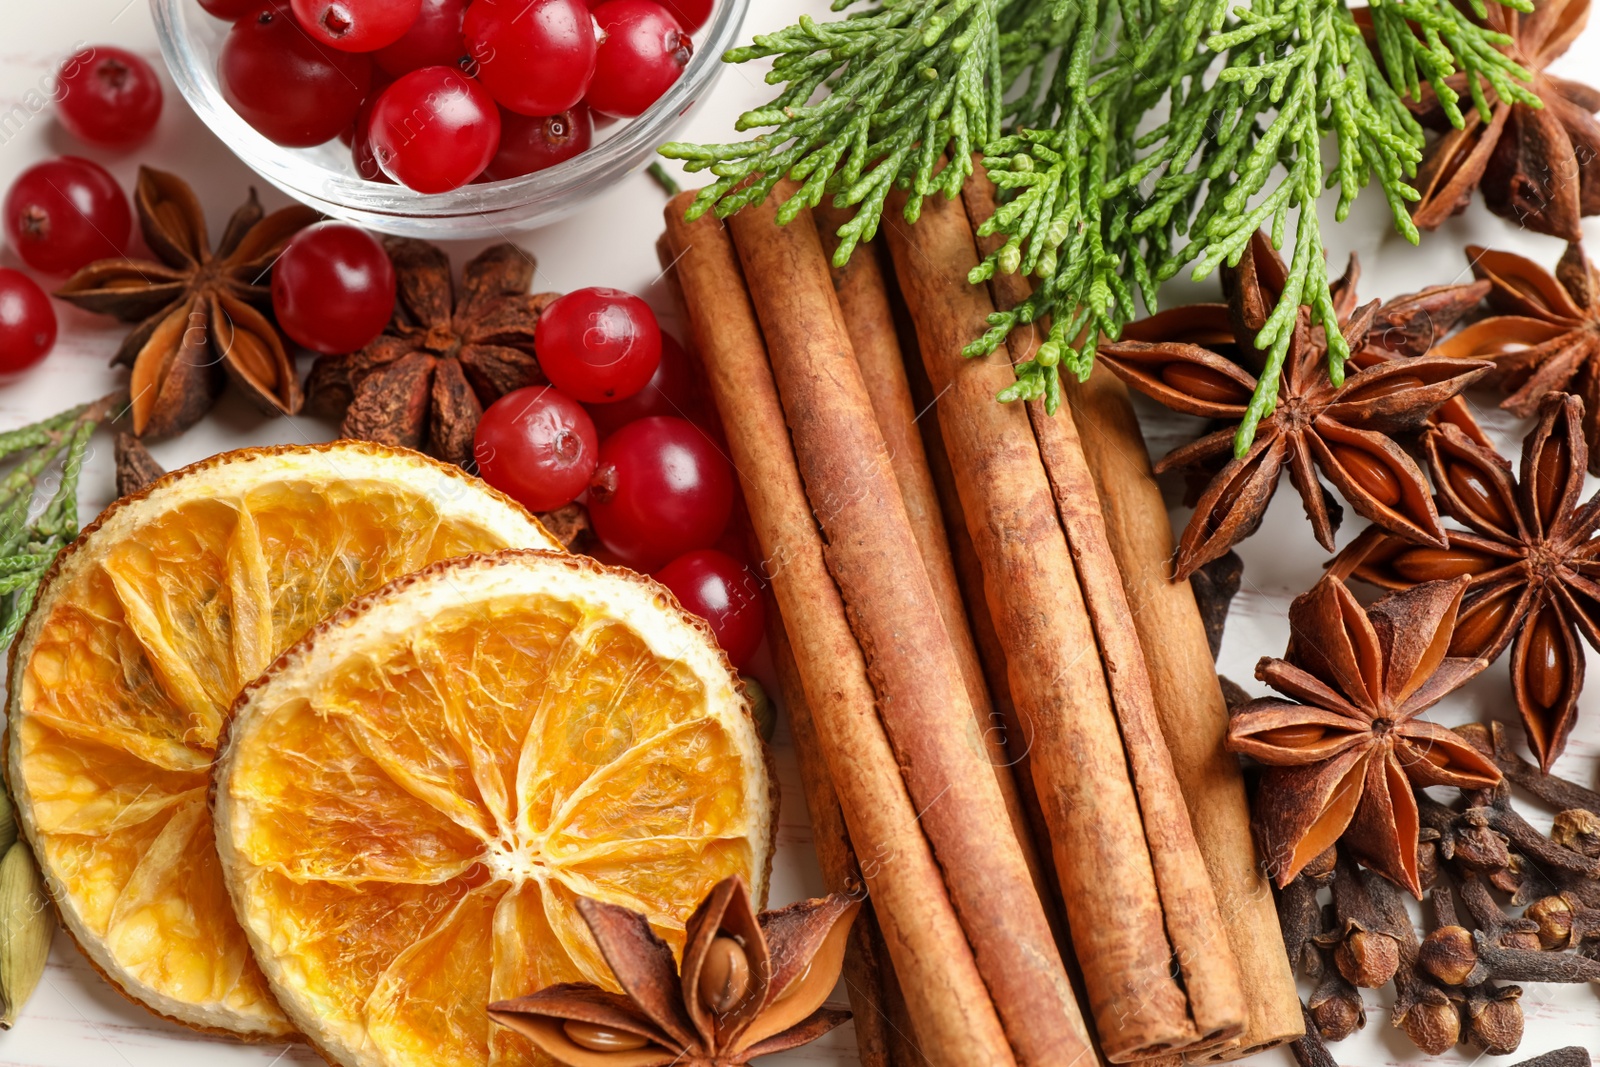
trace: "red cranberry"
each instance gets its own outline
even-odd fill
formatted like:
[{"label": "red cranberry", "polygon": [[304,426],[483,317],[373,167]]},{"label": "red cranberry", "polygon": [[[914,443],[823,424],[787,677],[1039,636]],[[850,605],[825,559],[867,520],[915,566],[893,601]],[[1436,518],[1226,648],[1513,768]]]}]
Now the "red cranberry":
[{"label": "red cranberry", "polygon": [[219,80],[224,98],[254,129],[277,144],[293,147],[310,147],[336,138],[354,119],[370,87],[373,73],[371,59],[318,44],[300,27],[286,5],[270,2],[258,5],[253,15],[237,21],[225,40],[219,62]]},{"label": "red cranberry", "polygon": [[64,60],[59,71],[58,116],[67,130],[84,142],[121,148],[144,140],[151,134],[160,116],[163,103],[162,85],[153,67],[141,57],[122,49],[106,46],[85,48]]},{"label": "red cranberry", "polygon": [[14,269],[0,268],[0,373],[14,373],[28,368],[43,359],[53,347],[57,334],[57,320],[48,298],[40,287],[28,276]]},{"label": "red cranberry", "polygon": [[381,69],[395,77],[429,66],[455,66],[468,55],[462,28],[467,0],[423,0],[420,12],[408,31],[397,41],[375,52],[373,58]]},{"label": "red cranberry", "polygon": [[35,165],[18,176],[6,197],[3,210],[7,236],[13,248],[31,268],[49,274],[69,274],[96,260],[122,256],[131,231],[132,215],[128,199],[113,177],[100,165],[71,155]]},{"label": "red cranberry", "polygon": [[320,353],[337,354],[359,351],[379,335],[393,316],[396,294],[396,277],[390,257],[376,238],[354,225],[330,221],[311,226],[294,236],[274,264],[271,287],[274,312],[285,333],[302,346]]},{"label": "red cranberry", "polygon": [[653,0],[608,0],[593,10],[604,35],[597,52],[595,74],[585,101],[595,110],[616,117],[632,117],[643,113],[680,78],[693,53],[693,43],[669,12]]},{"label": "red cranberry", "polygon": [[421,8],[421,0],[291,0],[293,11],[301,26],[318,42],[346,52],[370,52],[393,44],[402,38],[417,19]]},{"label": "red cranberry", "polygon": [[500,141],[500,116],[494,102],[482,86],[453,67],[435,66],[405,74],[384,92],[374,107],[370,127],[371,148],[380,166],[399,183],[422,193],[440,193],[466,185],[479,176],[495,155]]},{"label": "red cranberry", "polygon": [[501,109],[502,129],[499,150],[485,172],[490,180],[504,180],[546,169],[582,153],[590,147],[592,140],[592,122],[588,109],[581,105],[557,115],[536,117]]},{"label": "red cranberry", "polygon": [[577,105],[584,97],[594,76],[597,44],[592,16],[582,0],[472,0],[465,13],[464,32],[476,75],[501,106],[523,114],[537,116],[558,114]]}]

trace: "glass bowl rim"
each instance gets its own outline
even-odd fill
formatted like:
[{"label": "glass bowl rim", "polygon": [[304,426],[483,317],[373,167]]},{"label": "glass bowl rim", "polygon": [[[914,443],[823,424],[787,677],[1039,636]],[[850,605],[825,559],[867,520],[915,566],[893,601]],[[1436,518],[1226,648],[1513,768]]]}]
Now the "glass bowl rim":
[{"label": "glass bowl rim", "polygon": [[214,76],[208,80],[201,72],[215,67],[216,51],[198,41],[187,28],[188,18],[212,18],[193,0],[149,0],[163,58],[180,93],[210,130],[250,168],[294,198],[333,215],[356,219],[381,228],[383,218],[448,221],[504,213],[544,203],[556,211],[569,202],[596,193],[638,169],[727,67],[720,59],[735,43],[753,0],[719,0],[682,77],[640,117],[620,120],[625,127],[582,154],[546,170],[504,181],[468,185],[445,193],[425,194],[335,171],[268,140],[245,122],[224,99]]}]

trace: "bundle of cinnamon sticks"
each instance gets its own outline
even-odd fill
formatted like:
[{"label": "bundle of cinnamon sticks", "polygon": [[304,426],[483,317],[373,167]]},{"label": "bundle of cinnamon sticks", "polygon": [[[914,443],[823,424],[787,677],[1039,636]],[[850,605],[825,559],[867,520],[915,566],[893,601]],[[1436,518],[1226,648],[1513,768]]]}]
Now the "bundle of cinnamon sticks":
[{"label": "bundle of cinnamon sticks", "polygon": [[779,226],[775,206],[790,189],[727,220],[683,221],[692,193],[670,203],[661,251],[680,287],[782,620],[773,642],[825,875],[835,889],[867,892],[873,919],[859,924],[850,985],[863,1063],[1060,1067],[1078,1062],[1229,1058],[1298,1037],[1302,1019],[1265,882],[1256,866],[1238,768],[1219,743],[1227,717],[1192,594],[1164,580],[1172,533],[1125,395],[1099,375],[1071,394],[1072,414],[995,403],[994,394],[1012,377],[1005,345],[990,361],[966,362],[959,351],[997,305],[1026,294],[967,285],[979,251],[972,218],[993,210],[992,190],[977,181],[967,202],[930,200],[916,225],[886,219],[886,250],[864,245],[843,269],[828,265],[837,220],[808,213]]}]

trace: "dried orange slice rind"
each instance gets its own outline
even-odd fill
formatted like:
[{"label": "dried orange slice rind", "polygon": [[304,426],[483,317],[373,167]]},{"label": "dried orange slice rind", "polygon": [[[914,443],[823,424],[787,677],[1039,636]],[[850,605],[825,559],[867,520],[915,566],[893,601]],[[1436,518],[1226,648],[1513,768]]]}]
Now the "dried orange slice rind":
[{"label": "dried orange slice rind", "polygon": [[12,651],[7,766],[19,823],[34,849],[64,926],[97,968],[131,999],[192,1028],[250,1038],[284,1037],[294,1029],[273,1000],[232,911],[213,846],[206,792],[218,734],[237,692],[314,624],[352,599],[441,558],[511,546],[560,548],[525,509],[462,472],[415,453],[366,443],[338,442],[329,445],[245,450],[221,455],[170,475],[109,508],[59,556]]},{"label": "dried orange slice rind", "polygon": [[328,1058],[345,1067],[476,1067],[544,1062],[524,1038],[490,1023],[486,1004],[562,981],[588,981],[618,989],[574,905],[579,896],[603,899],[646,914],[665,940],[681,950],[685,922],[716,881],[739,873],[763,900],[770,866],[776,797],[765,751],[738,680],[707,629],[650,579],[575,556],[509,551],[439,563],[352,604],[316,627],[241,695],[216,764],[213,797],[218,853],[235,907],[274,993],[295,1024]]}]

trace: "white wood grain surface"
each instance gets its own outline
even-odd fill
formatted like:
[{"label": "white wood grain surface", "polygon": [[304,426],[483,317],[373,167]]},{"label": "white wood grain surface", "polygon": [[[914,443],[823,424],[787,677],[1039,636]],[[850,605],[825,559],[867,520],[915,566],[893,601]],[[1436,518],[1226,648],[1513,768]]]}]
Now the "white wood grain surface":
[{"label": "white wood grain surface", "polygon": [[[106,164],[129,188],[140,161],[177,172],[194,181],[215,235],[253,183],[270,207],[284,200],[254,176],[192,116],[168,81],[168,103],[155,139],[132,154],[111,155],[79,145],[56,123],[47,104],[54,64],[77,44],[117,44],[160,63],[145,0],[0,0],[0,190],[33,162],[64,152],[89,156]],[[64,937],[58,937],[44,982],[16,1029],[0,1036],[0,1067],[222,1067],[321,1062],[301,1046],[248,1047],[187,1033],[122,1000]],[[659,277],[653,248],[665,196],[643,175],[625,182],[578,215],[554,227],[513,238],[539,258],[535,288],[559,291],[600,283],[641,292],[662,311],[668,329],[678,328]],[[1518,231],[1476,207],[1412,249],[1388,229],[1380,197],[1368,193],[1345,225],[1324,231],[1338,262],[1351,250],[1361,253],[1364,297],[1385,297],[1466,276],[1462,247],[1470,242],[1514,249],[1551,263],[1560,252],[1559,242]],[[1244,545],[1245,587],[1233,608],[1220,668],[1255,693],[1263,692],[1252,676],[1256,658],[1283,651],[1288,601],[1315,581],[1325,560],[1286,485],[1258,535]],[[0,382],[0,430],[113,390],[122,376],[107,366],[123,328],[59,304],[62,332],[56,351],[39,368]],[[311,419],[265,420],[230,397],[199,427],[152,450],[169,468],[243,445],[330,439],[333,427]],[[781,724],[775,747],[783,793],[772,901],[777,904],[822,891],[792,753]],[[1529,987],[1523,999],[1529,1022],[1520,1058],[1570,1043],[1600,1050],[1600,1002],[1590,987]],[[1389,1023],[1388,994],[1368,992],[1368,1029],[1334,1050],[1346,1067],[1428,1062]],[[684,132],[689,140],[726,140],[735,114],[768,98],[757,70],[733,68]],[[1449,724],[1488,716],[1516,719],[1503,661],[1439,709],[1436,717]],[[1592,785],[1600,746],[1600,682],[1582,702],[1586,714],[1557,770]],[[827,15],[828,0],[757,0],[746,33],[777,29],[801,13]],[[92,515],[113,496],[109,442],[101,435],[84,477],[83,514]],[[769,1062],[794,1065],[855,1063],[849,1027],[814,1045]],[[1556,70],[1574,78],[1600,78],[1600,29],[1584,35]],[[1195,425],[1146,407],[1143,411],[1153,452],[1160,453],[1194,433]],[[1472,397],[1502,447],[1513,455],[1526,425],[1495,412],[1493,395]],[[1216,297],[1213,282],[1173,284],[1168,300]],[[1479,1058],[1465,1047],[1431,1062],[1465,1065]],[[1292,1063],[1282,1052],[1256,1058],[1263,1067]],[[8,248],[0,252],[0,266],[23,266]],[[1341,533],[1342,544],[1361,526],[1356,518]],[[1589,220],[1585,232],[1600,238],[1600,220]],[[463,259],[478,246],[452,248]]]}]

